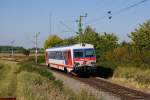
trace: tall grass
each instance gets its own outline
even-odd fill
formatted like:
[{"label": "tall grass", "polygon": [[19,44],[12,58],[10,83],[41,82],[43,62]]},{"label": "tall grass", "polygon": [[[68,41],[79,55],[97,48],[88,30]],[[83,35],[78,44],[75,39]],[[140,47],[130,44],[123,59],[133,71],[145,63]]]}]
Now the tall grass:
[{"label": "tall grass", "polygon": [[45,77],[44,77],[37,73],[33,73],[22,71],[18,76],[18,86],[17,90],[18,92],[17,91],[18,95],[17,93],[18,100],[67,100],[67,97],[64,95],[63,94],[59,88],[55,87],[55,86],[52,81],[51,81]]},{"label": "tall grass", "polygon": [[[90,92],[85,90],[77,91],[76,93],[71,90],[67,87],[64,87],[64,94],[68,96],[69,98],[69,100],[96,100],[98,99],[93,95],[94,94],[90,94]],[[103,98],[104,97],[102,97],[97,100],[105,100]]]},{"label": "tall grass", "polygon": [[[37,63],[45,63],[45,55],[43,54],[39,55],[38,56]],[[31,56],[27,57],[26,61],[31,62],[35,62],[35,56]]]},{"label": "tall grass", "polygon": [[33,62],[22,62],[21,64],[20,62],[20,67],[19,71],[24,71],[31,72],[35,72],[41,75],[42,76],[43,76],[51,80],[54,80],[55,78],[49,70],[41,67],[39,67],[33,64]]},{"label": "tall grass", "polygon": [[17,95],[17,99],[20,100],[96,100],[94,96],[90,96],[87,91],[82,91],[75,93],[71,90],[67,88],[64,88],[62,84],[61,88],[62,87],[61,89],[60,86],[58,86],[53,82],[45,77],[42,76],[37,73],[33,73],[22,71],[18,76]]},{"label": "tall grass", "polygon": [[77,93],[75,93],[71,90],[67,88],[60,88],[50,80],[42,76],[37,73],[32,73],[23,71],[18,75],[18,79],[17,94],[18,100],[96,100],[94,96],[90,96],[87,91],[77,91]]},{"label": "tall grass", "polygon": [[48,70],[45,68],[43,68],[33,64],[33,62],[28,60],[28,61],[23,62],[19,64],[20,66],[20,70],[19,68],[18,75],[17,96],[19,100],[96,100],[94,96],[91,96],[88,92],[83,90],[84,91],[78,91],[75,93],[71,90],[68,88],[64,87],[63,82],[59,80],[56,80],[52,73]]},{"label": "tall grass", "polygon": [[4,65],[0,63],[0,71],[2,69]]},{"label": "tall grass", "polygon": [[39,56],[38,57],[38,63],[45,63],[45,55],[44,54]]},{"label": "tall grass", "polygon": [[121,68],[119,67],[116,71],[114,75],[116,78],[116,76],[119,77],[123,77],[127,79],[132,79],[138,82],[146,84],[150,84],[150,73],[149,75],[150,71],[149,69],[145,70],[144,70],[137,68],[132,67],[126,68],[125,67]]},{"label": "tall grass", "polygon": [[3,61],[4,62],[0,62],[1,63],[0,66],[1,66],[0,73],[0,97],[15,97],[16,95],[16,91],[15,93],[16,89],[16,83],[17,81],[16,76],[17,78],[16,71],[19,69],[17,68],[18,66],[14,63],[7,62],[7,63]]},{"label": "tall grass", "polygon": [[68,87],[64,87],[64,85],[62,81],[58,80],[56,80],[52,73],[47,69],[34,64],[34,63],[31,58],[27,60],[19,63],[11,62],[12,61],[6,62],[4,61],[0,62],[0,97],[15,97],[19,100],[96,100],[94,96],[91,96],[88,91],[79,91],[75,92]]},{"label": "tall grass", "polygon": [[133,81],[145,86],[145,87],[150,86],[150,69],[149,68],[145,69],[138,68],[134,67],[129,67],[125,66],[127,67],[121,67],[121,66],[117,68],[114,73],[113,77],[116,78],[123,78],[130,81]]}]

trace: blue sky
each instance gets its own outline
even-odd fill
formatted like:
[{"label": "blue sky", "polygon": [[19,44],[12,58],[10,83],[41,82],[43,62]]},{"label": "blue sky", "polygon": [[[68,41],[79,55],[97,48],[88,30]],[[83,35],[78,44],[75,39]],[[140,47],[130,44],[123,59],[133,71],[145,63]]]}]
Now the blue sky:
[{"label": "blue sky", "polygon": [[[80,15],[84,15],[86,12],[88,15],[87,17],[83,19],[83,27],[85,28],[86,25],[91,25],[96,31],[100,33],[105,32],[110,32],[114,33],[119,37],[119,41],[126,40],[130,40],[127,36],[131,31],[135,31],[133,30],[138,27],[138,25],[149,19],[150,19],[150,12],[149,14],[150,6],[150,0],[148,0],[145,2],[139,5],[119,14],[114,14],[121,9],[122,9],[143,0],[0,0],[0,45],[10,45],[11,40],[15,40],[14,46],[23,46],[27,48],[35,46],[34,45],[34,36],[35,32],[40,32],[40,34],[38,40],[39,47],[43,47],[44,40],[45,40],[50,33],[49,16],[52,15],[52,28],[51,32],[58,35],[63,38],[67,38],[76,34],[74,33],[61,24],[60,25],[60,21],[61,21],[70,27],[75,30],[77,30],[77,25],[76,21]],[[108,16],[107,11],[111,11],[112,13],[112,19],[110,20],[106,17],[102,17],[104,16]],[[68,32],[62,32],[64,31],[70,31]]]}]

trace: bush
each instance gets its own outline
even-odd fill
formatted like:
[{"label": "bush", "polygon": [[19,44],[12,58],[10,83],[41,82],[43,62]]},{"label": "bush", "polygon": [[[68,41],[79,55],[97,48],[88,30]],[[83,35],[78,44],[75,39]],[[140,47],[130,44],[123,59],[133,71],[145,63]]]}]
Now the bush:
[{"label": "bush", "polygon": [[[37,63],[44,63],[45,61],[45,55],[40,55],[39,57],[38,55]],[[35,56],[31,56],[25,61],[28,62],[35,62]]]},{"label": "bush", "polygon": [[40,63],[44,63],[45,61],[45,55],[40,55],[42,56],[38,56],[38,61],[36,62]]},{"label": "bush", "polygon": [[150,52],[148,51],[146,51],[141,54],[140,55],[139,51],[135,50],[135,49],[132,45],[128,44],[126,44],[126,45],[115,48],[113,51],[108,51],[102,54],[100,58],[97,58],[98,62],[99,65],[100,63],[100,65],[109,67],[113,69],[117,68],[118,66],[127,65],[128,67],[132,66],[133,67],[145,69],[146,68],[150,68],[149,65],[150,61],[149,63],[150,59]]},{"label": "bush", "polygon": [[22,62],[24,63],[20,63],[20,67],[19,71],[25,71],[23,70],[30,72],[35,72],[41,75],[42,76],[43,76],[51,80],[54,80],[55,79],[51,72],[47,69],[40,67],[39,67],[36,65],[37,66],[33,65],[33,62]]},{"label": "bush", "polygon": [[25,49],[24,48],[23,53],[24,55],[29,56],[30,52],[29,50]]},{"label": "bush", "polygon": [[150,75],[149,72],[150,74],[150,69],[144,69],[132,67],[128,66],[129,67],[125,66],[127,67],[124,67],[121,66],[117,68],[114,73],[113,77],[124,78],[128,80],[132,80],[142,84],[150,85]]},{"label": "bush", "polygon": [[22,71],[18,76],[17,92],[17,96],[18,100],[67,100],[67,97],[62,93],[64,92],[59,90],[61,89],[55,87],[55,85],[56,85],[58,84],[53,84],[53,83],[52,79],[51,81],[37,73],[32,73],[24,71]]}]

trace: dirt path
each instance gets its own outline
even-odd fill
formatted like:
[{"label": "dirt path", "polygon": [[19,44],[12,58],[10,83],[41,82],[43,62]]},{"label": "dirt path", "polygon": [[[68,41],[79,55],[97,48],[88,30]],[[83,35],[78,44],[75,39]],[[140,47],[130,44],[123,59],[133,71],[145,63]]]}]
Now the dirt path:
[{"label": "dirt path", "polygon": [[16,91],[17,81],[17,73],[16,75],[17,67],[18,67],[16,63],[14,62],[12,62],[0,61],[1,68],[0,71],[0,97],[8,97],[6,98],[10,97],[14,97],[16,96],[16,92],[14,91]]}]

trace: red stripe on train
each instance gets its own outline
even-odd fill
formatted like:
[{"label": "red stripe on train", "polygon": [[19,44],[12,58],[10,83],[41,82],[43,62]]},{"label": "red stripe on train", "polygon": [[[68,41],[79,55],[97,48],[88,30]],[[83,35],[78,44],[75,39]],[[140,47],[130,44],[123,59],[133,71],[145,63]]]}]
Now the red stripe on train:
[{"label": "red stripe on train", "polygon": [[85,61],[96,60],[96,58],[94,57],[90,57],[92,58],[74,58],[74,61]]}]

